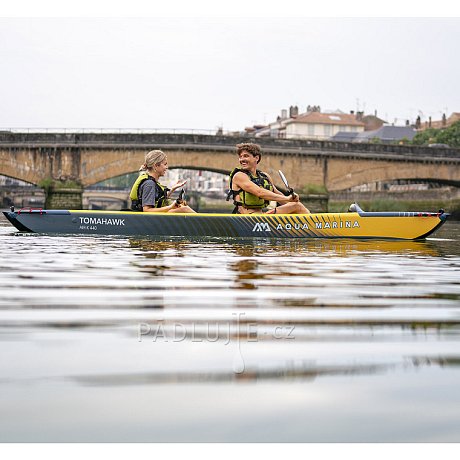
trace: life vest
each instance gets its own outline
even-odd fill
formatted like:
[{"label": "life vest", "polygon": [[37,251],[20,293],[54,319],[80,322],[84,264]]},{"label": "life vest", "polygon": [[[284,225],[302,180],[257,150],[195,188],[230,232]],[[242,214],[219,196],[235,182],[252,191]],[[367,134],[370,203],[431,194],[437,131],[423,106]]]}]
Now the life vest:
[{"label": "life vest", "polygon": [[[232,189],[232,183],[234,175],[239,172],[242,172],[248,175],[249,179],[258,186],[270,191],[273,191],[273,187],[267,175],[260,170],[256,170],[256,176],[254,176],[248,171],[238,168],[234,168],[230,174],[230,189],[227,196],[227,201],[233,196],[235,206],[243,205],[244,207],[254,209],[261,209],[269,205],[269,201],[247,192],[241,189],[237,191]],[[238,194],[240,196],[241,202],[234,200]]]},{"label": "life vest", "polygon": [[136,180],[132,187],[130,194],[130,199],[132,200],[131,209],[134,211],[143,211],[142,198],[139,192],[142,184],[148,180],[152,180],[155,185],[155,193],[156,199],[154,207],[159,208],[168,205],[167,194],[170,189],[164,186],[159,183],[151,176],[145,173],[140,175]]}]

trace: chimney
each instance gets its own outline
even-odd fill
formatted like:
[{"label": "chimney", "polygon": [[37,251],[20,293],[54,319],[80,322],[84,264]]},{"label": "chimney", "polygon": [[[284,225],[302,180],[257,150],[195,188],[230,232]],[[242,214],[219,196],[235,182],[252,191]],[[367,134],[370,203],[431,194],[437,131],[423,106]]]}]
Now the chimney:
[{"label": "chimney", "polygon": [[298,107],[296,106],[290,106],[289,111],[289,117],[292,118],[296,117],[298,114]]},{"label": "chimney", "polygon": [[361,122],[363,118],[364,112],[362,111],[357,111],[356,118],[356,120]]},{"label": "chimney", "polygon": [[354,110],[351,110],[350,113],[352,115],[354,115]]},{"label": "chimney", "polygon": [[281,119],[286,119],[287,117],[287,111],[286,109],[282,109],[281,112]]}]

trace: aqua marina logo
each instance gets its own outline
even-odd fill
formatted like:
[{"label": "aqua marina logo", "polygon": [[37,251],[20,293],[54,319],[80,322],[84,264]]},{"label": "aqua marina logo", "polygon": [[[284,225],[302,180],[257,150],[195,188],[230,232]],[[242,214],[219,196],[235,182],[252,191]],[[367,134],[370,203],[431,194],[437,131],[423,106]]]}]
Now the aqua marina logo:
[{"label": "aqua marina logo", "polygon": [[268,223],[259,223],[259,222],[255,224],[252,230],[254,232],[271,231],[270,227]]}]

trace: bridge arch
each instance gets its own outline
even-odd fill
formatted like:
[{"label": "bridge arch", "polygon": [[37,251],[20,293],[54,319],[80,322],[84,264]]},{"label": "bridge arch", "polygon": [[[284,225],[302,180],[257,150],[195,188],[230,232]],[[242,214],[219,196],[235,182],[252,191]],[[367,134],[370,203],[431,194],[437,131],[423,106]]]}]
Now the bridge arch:
[{"label": "bridge arch", "polygon": [[6,184],[4,185],[8,185],[8,180],[13,181],[18,181],[21,183],[19,184],[15,184],[13,185],[26,186],[36,186],[37,184],[30,182],[25,180],[20,177],[17,177],[13,175],[7,174],[2,171],[1,173],[0,171],[0,182],[5,182]]},{"label": "bridge arch", "polygon": [[[125,188],[130,187],[134,183],[139,172],[138,170],[135,171],[131,171],[123,172],[112,177],[109,177],[97,183],[88,185],[84,187],[86,191],[87,190],[95,189],[100,184],[107,181],[115,180],[118,178],[126,177],[130,179],[126,180],[122,187]],[[206,167],[201,167],[192,165],[190,166],[186,165],[184,166],[171,166],[168,168],[171,172],[173,170],[180,169],[186,171],[197,171],[210,172],[220,174],[224,177],[228,177],[229,171],[219,169],[205,166]],[[166,175],[165,183],[168,181],[168,176]],[[117,189],[117,184],[113,186]],[[133,178],[129,178],[130,175]]]},{"label": "bridge arch", "polygon": [[[119,175],[126,174],[138,171],[139,167],[144,163],[144,159],[147,149],[137,150],[132,150],[124,151],[117,155],[113,155],[113,151],[107,151],[103,150],[95,151],[86,151],[82,152],[81,164],[82,164],[82,184],[86,187]],[[237,163],[236,158],[234,153],[209,151],[210,152],[201,152],[182,150],[163,149],[168,157],[169,169],[185,169],[209,171],[224,174],[228,174]]]},{"label": "bridge arch", "polygon": [[328,174],[326,185],[329,191],[340,191],[347,190],[360,185],[376,182],[387,182],[398,180],[442,181],[443,183],[456,186],[460,186],[459,163],[441,162],[435,162],[431,163],[420,161],[401,161],[362,159],[355,159],[352,161],[332,158],[328,162]]}]

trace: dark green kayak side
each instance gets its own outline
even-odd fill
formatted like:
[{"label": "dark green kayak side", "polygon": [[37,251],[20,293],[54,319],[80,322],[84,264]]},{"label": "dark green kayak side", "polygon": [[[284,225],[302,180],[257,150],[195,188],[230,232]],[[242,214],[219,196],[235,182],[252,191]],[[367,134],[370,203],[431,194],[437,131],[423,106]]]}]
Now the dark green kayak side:
[{"label": "dark green kayak side", "polygon": [[243,219],[239,216],[227,214],[212,215],[208,214],[191,215],[183,214],[154,214],[131,212],[86,211],[46,210],[28,210],[20,212],[3,212],[7,219],[19,230],[25,232],[71,234],[129,235],[166,236],[205,236],[242,237],[266,234],[275,237],[292,236],[281,230],[277,231],[263,223],[263,216],[253,217],[247,216]]}]

